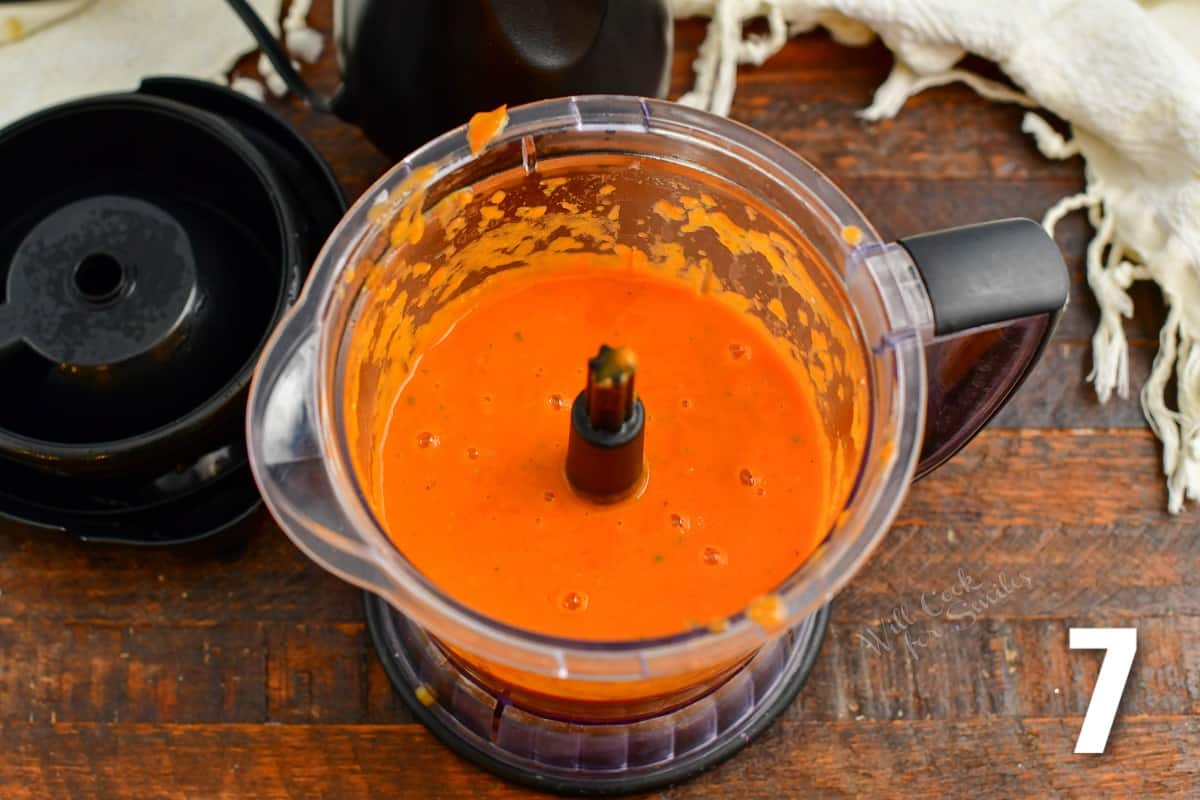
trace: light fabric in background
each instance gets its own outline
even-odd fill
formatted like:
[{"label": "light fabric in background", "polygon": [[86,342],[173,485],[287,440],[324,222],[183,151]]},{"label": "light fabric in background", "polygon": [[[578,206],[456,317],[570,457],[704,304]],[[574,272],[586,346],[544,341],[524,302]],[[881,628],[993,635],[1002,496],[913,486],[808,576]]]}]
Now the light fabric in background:
[{"label": "light fabric in background", "polygon": [[36,2],[0,2],[0,44],[21,40],[38,31],[78,12],[94,0],[40,0]]},{"label": "light fabric in background", "polygon": [[[40,29],[23,30],[20,38],[0,45],[0,127],[38,109],[85,95],[136,88],[143,76],[161,74],[182,75],[222,82],[240,57],[257,48],[251,36],[223,0],[90,0],[64,18],[44,18],[51,23]],[[251,4],[274,32],[278,32],[282,0],[251,0]],[[46,0],[32,3],[0,3],[0,23],[18,13],[17,6],[40,7]]]}]

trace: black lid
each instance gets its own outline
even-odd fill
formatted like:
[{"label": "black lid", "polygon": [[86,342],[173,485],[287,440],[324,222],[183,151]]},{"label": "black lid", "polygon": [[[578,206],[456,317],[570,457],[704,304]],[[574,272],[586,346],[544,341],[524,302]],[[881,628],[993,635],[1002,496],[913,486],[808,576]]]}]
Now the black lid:
[{"label": "black lid", "polygon": [[259,103],[213,83],[169,78],[148,80],[135,92],[94,97],[39,112],[0,131],[0,168],[13,191],[0,198],[0,368],[7,390],[0,394],[0,516],[93,539],[152,544],[190,542],[222,531],[254,512],[260,501],[246,461],[243,429],[246,396],[253,369],[268,336],[297,295],[318,250],[345,210],[344,199],[328,167],[291,127]]}]

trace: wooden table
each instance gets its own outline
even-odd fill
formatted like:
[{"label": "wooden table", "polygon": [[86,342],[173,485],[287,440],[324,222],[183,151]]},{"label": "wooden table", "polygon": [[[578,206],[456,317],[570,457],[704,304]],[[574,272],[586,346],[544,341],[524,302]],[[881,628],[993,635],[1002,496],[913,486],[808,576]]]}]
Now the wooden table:
[{"label": "wooden table", "polygon": [[[1091,229],[1076,215],[1063,223],[1057,236],[1075,276],[1074,299],[1041,365],[1009,408],[959,456],[913,490],[893,530],[835,604],[828,638],[805,690],[783,719],[744,754],[667,795],[674,797],[889,796],[1196,795],[1200,777],[1200,540],[1196,512],[1167,516],[1157,446],[1132,398],[1099,406],[1085,381],[1096,308],[1083,283],[1081,261]],[[364,631],[361,594],[308,562],[266,519],[239,561],[195,561],[174,554],[90,547],[43,535],[10,531],[0,536],[0,798],[206,798],[511,797],[522,793],[456,758],[414,721],[392,691]],[[909,102],[897,120],[870,124],[855,117],[887,73],[891,59],[883,48],[845,49],[816,34],[793,42],[761,69],[743,69],[733,116],[782,140],[833,177],[888,237],[1008,215],[1039,216],[1057,198],[1081,188],[1080,162],[1046,162],[1019,129],[1021,110],[987,103],[960,86],[932,90]],[[1025,576],[1031,583],[980,614],[977,623],[911,652],[897,639],[890,652],[863,643],[874,623],[956,584],[960,571],[985,584]],[[1105,755],[1072,755],[1102,654],[1067,649],[1072,626],[1137,626],[1140,648]],[[290,104],[279,104],[331,162],[354,197],[389,166],[354,130]],[[1139,319],[1128,325],[1135,381],[1147,374],[1162,313],[1153,291],[1136,291]],[[680,24],[673,92],[686,88],[702,25]],[[326,89],[336,82],[331,53],[307,74]],[[329,3],[319,1],[313,18],[328,31]],[[936,625],[917,614],[917,634]]]}]

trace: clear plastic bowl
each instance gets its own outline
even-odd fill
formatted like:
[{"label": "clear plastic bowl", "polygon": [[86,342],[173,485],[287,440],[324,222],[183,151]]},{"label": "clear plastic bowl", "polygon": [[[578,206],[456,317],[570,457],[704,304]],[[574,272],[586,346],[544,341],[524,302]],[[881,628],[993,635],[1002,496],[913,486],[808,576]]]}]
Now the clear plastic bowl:
[{"label": "clear plastic bowl", "polygon": [[[478,158],[470,155],[463,129],[450,132],[404,159],[358,201],[326,244],[301,299],[267,347],[250,398],[248,436],[252,467],[271,512],[298,547],[329,571],[385,599],[484,686],[497,687],[527,711],[580,720],[634,719],[687,703],[729,680],[761,647],[812,617],[846,584],[887,530],[916,472],[952,455],[994,413],[1024,376],[1051,328],[1052,314],[948,342],[935,342],[932,307],[920,275],[904,247],[882,243],[868,221],[837,188],[798,155],[748,127],[673,103],[600,95],[547,101],[512,110],[508,125]],[[585,248],[645,247],[654,241],[681,247],[687,260],[709,259],[721,283],[745,295],[808,368],[831,444],[827,467],[837,500],[825,543],[774,592],[780,604],[779,624],[763,625],[740,613],[722,630],[697,629],[660,639],[598,642],[564,639],[518,629],[461,604],[427,580],[392,543],[380,523],[376,460],[382,424],[398,390],[389,361],[411,357],[412,337],[379,325],[400,303],[412,324],[486,277],[481,271],[438,272],[476,237],[481,209],[498,190],[506,192],[505,208],[558,206],[564,198],[585,196],[601,182],[612,186],[620,220],[596,216]],[[661,199],[681,208],[703,197],[746,236],[669,218],[652,210]],[[925,442],[929,359],[939,365],[934,383],[941,429],[936,442]],[[417,219],[425,226],[419,239],[392,235],[399,222]],[[544,248],[562,231],[546,224],[530,246]],[[503,269],[522,268],[519,251]],[[772,300],[782,305],[783,318],[766,308]]]}]

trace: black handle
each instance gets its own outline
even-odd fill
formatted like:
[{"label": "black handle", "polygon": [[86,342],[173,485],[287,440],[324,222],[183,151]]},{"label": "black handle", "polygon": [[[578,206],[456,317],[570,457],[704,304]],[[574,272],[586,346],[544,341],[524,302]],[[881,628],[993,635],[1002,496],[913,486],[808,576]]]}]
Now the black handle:
[{"label": "black handle", "polygon": [[977,224],[917,235],[898,240],[911,256],[924,281],[932,305],[936,335],[944,335],[993,324],[1058,311],[1065,305],[1069,292],[1069,275],[1058,246],[1039,224],[1029,219],[1016,218]]}]

